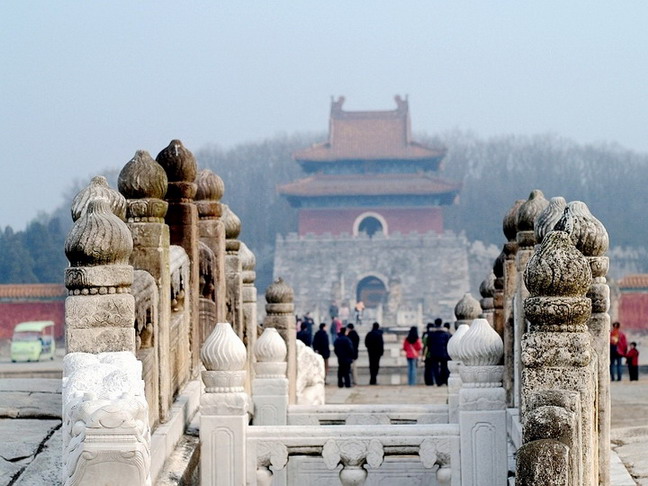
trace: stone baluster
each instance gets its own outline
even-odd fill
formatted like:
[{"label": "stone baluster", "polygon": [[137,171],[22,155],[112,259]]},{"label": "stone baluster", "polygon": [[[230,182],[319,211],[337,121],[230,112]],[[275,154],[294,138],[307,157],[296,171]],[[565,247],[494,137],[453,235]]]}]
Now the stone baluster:
[{"label": "stone baluster", "polygon": [[522,439],[523,444],[518,451],[516,483],[523,486],[537,485],[592,486],[598,484],[598,452],[595,448],[595,393],[597,371],[586,323],[591,315],[591,302],[586,293],[591,284],[591,270],[584,256],[577,250],[566,232],[554,231],[545,235],[542,243],[528,263],[524,277],[530,296],[524,303],[525,316],[530,323],[528,332],[523,336],[521,357],[523,366],[521,384],[523,400],[521,404]]},{"label": "stone baluster", "polygon": [[562,217],[566,208],[567,204],[563,197],[557,196],[559,197],[552,197],[549,201],[549,203],[542,212],[538,214],[534,223],[534,229],[536,245],[540,245],[546,234],[554,230],[556,224]]},{"label": "stone baluster", "polygon": [[66,301],[66,337],[68,354],[64,357],[63,388],[63,481],[66,486],[98,483],[108,477],[118,477],[123,485],[151,485],[149,412],[144,390],[141,364],[134,356],[136,346],[134,300],[130,291],[133,281],[133,267],[128,264],[133,245],[129,230],[124,222],[126,201],[121,195],[107,186],[104,178],[95,178],[87,189],[81,191],[73,201],[72,214],[76,221],[66,240],[65,252],[70,264],[65,273],[65,282],[69,295]]},{"label": "stone baluster", "polygon": [[598,374],[597,395],[596,399],[599,466],[599,484],[610,484],[610,432],[611,412],[609,374],[609,345],[610,317],[608,313],[610,298],[610,291],[606,281],[606,276],[609,266],[609,259],[605,255],[609,246],[609,237],[603,224],[592,215],[585,203],[578,201],[569,203],[562,216],[555,226],[556,229],[568,232],[574,245],[587,258],[592,274],[593,280],[587,294],[592,303],[592,315],[588,322],[588,326],[597,360]]},{"label": "stone baluster", "polygon": [[246,347],[228,323],[218,323],[202,347],[200,356],[207,371],[202,371],[202,379],[205,385],[205,392],[201,397],[200,439],[201,445],[201,484],[213,486],[237,486],[246,484],[246,459],[248,416],[248,397],[244,390],[246,375]]},{"label": "stone baluster", "polygon": [[254,425],[287,425],[288,394],[288,381],[286,377],[287,365],[286,359],[287,351],[286,345],[276,328],[266,327],[254,346],[256,362],[254,366],[256,373],[252,386],[254,406]]},{"label": "stone baluster", "polygon": [[287,374],[289,385],[289,404],[296,404],[297,358],[294,307],[293,300],[294,296],[292,288],[287,285],[280,277],[265,290],[266,306],[266,316],[264,320],[264,328],[269,327],[276,328],[286,344],[287,348]]},{"label": "stone baluster", "polygon": [[494,305],[495,283],[495,276],[492,271],[481,283],[479,289],[481,297],[480,304],[482,311],[479,317],[485,318],[494,327]]},{"label": "stone baluster", "polygon": [[222,215],[222,205],[220,201],[224,193],[224,184],[221,178],[209,169],[203,169],[198,172],[196,201],[199,217],[199,239],[212,250],[215,256],[215,270],[214,274],[216,298],[216,322],[226,322],[226,289],[225,266],[226,242],[224,224],[221,219]]},{"label": "stone baluster", "polygon": [[224,224],[226,240],[225,273],[226,277],[226,314],[228,322],[231,322],[233,329],[242,340],[244,336],[244,327],[242,285],[242,266],[239,253],[240,251],[241,242],[237,239],[241,230],[241,222],[238,217],[227,205],[223,204],[223,211],[222,220]]},{"label": "stone baluster", "polygon": [[200,263],[199,267],[200,281],[199,310],[200,338],[200,342],[203,343],[211,333],[217,321],[216,288],[216,283],[215,279],[216,269],[216,257],[213,251],[203,241],[199,241],[199,255]]},{"label": "stone baluster", "polygon": [[463,336],[469,329],[469,324],[460,324],[459,326],[448,342],[447,349],[449,355],[451,359],[448,364],[450,374],[448,381],[448,397],[449,419],[449,423],[458,423],[459,415],[459,394],[462,384],[460,373],[461,363],[459,359],[459,344]]},{"label": "stone baluster", "polygon": [[507,395],[507,403],[510,407],[514,406],[514,350],[515,346],[514,329],[513,300],[517,287],[517,280],[516,257],[518,247],[517,242],[517,215],[520,207],[526,200],[516,200],[505,216],[503,222],[503,232],[508,241],[504,244],[503,251],[504,258],[501,269],[501,280],[494,285],[500,289],[502,313],[501,317],[503,328],[502,336],[504,344],[504,363],[505,369],[503,382]]},{"label": "stone baluster", "polygon": [[486,319],[475,319],[458,344],[458,356],[462,363],[460,370],[462,385],[459,395],[459,417],[461,448],[461,482],[462,486],[501,485],[506,483],[508,471],[507,457],[506,396],[502,383],[504,368],[500,363],[503,353],[503,341]]},{"label": "stone baluster", "polygon": [[[254,254],[247,246],[244,242],[241,242],[239,253],[242,271],[242,302],[243,324],[243,335],[242,339],[248,350],[254,350],[258,334],[257,311],[257,290],[255,286],[256,272],[255,273],[256,258]],[[250,384],[254,380],[255,370],[254,364],[255,358],[255,354],[251,352],[248,355],[248,380]]]},{"label": "stone baluster", "polygon": [[127,198],[127,223],[133,239],[133,251],[130,257],[130,264],[136,269],[147,271],[154,278],[158,291],[158,325],[155,334],[154,344],[157,349],[159,376],[159,415],[162,422],[167,421],[173,398],[171,390],[169,333],[170,329],[170,315],[171,309],[170,290],[169,251],[170,242],[169,229],[164,220],[169,204],[163,200],[167,190],[167,177],[163,168],[145,151],[137,151],[135,155],[123,168],[118,177],[118,190]]},{"label": "stone baluster", "polygon": [[69,294],[65,304],[66,334],[67,351],[94,353],[109,351],[126,351],[135,352],[134,299],[130,292],[133,279],[133,267],[129,265],[129,258],[133,248],[131,234],[125,223],[111,211],[110,203],[105,198],[89,199],[86,211],[81,214],[68,235],[65,245],[65,252],[70,264],[65,273],[65,283]]},{"label": "stone baluster", "polygon": [[465,293],[463,297],[459,300],[454,309],[454,313],[456,318],[455,325],[455,329],[458,329],[460,325],[465,324],[470,325],[474,319],[478,318],[482,310],[479,302],[469,293]]},{"label": "stone baluster", "polygon": [[[517,215],[517,231],[516,240],[517,244],[516,261],[516,274],[522,275],[529,259],[533,253],[535,242],[534,224],[536,218],[546,207],[548,203],[541,191],[536,189],[532,191],[527,201],[520,205]],[[522,278],[517,278],[513,309],[514,327],[514,406],[519,407],[520,403],[521,345],[522,337],[526,331],[527,323],[524,313],[524,301],[529,294]]]},{"label": "stone baluster", "polygon": [[169,204],[166,219],[170,232],[170,244],[182,247],[186,252],[190,262],[190,273],[188,285],[190,299],[185,304],[185,310],[189,311],[190,327],[189,338],[191,355],[190,362],[191,376],[197,376],[200,364],[199,287],[199,259],[198,216],[197,208],[193,201],[197,191],[197,187],[195,183],[197,168],[195,157],[179,140],[172,140],[169,145],[157,155],[156,160],[163,168],[167,174],[168,184],[166,200]]}]

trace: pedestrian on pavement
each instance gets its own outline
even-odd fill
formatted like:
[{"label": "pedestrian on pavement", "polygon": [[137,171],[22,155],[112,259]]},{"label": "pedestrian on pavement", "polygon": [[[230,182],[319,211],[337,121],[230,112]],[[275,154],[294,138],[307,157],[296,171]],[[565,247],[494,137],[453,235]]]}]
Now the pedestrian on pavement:
[{"label": "pedestrian on pavement", "polygon": [[331,321],[339,316],[339,309],[336,301],[332,301],[331,305],[329,307],[329,315],[331,319]]},{"label": "pedestrian on pavement", "polygon": [[337,317],[332,320],[330,331],[331,338],[331,342],[334,343],[335,339],[336,339],[339,332],[342,327],[342,321],[338,318]]},{"label": "pedestrian on pavement", "polygon": [[412,326],[408,334],[403,343],[403,349],[405,352],[408,363],[408,385],[412,386],[416,385],[417,377],[417,370],[418,360],[422,347],[422,342],[418,335],[418,329],[416,326]]},{"label": "pedestrian on pavement", "polygon": [[308,327],[306,322],[302,322],[300,326],[301,328],[299,332],[297,334],[297,339],[303,342],[307,347],[311,347],[311,337],[308,331]]},{"label": "pedestrian on pavement", "polygon": [[362,319],[365,308],[365,306],[362,300],[361,300],[356,303],[356,304],[354,308],[354,312],[355,320],[356,325],[361,325],[362,323]]},{"label": "pedestrian on pavement", "polygon": [[338,388],[346,387],[350,389],[351,385],[350,373],[351,369],[351,364],[353,360],[353,345],[350,339],[346,335],[346,328],[342,327],[334,343],[334,351],[338,360]]},{"label": "pedestrian on pavement", "polygon": [[639,352],[636,348],[637,342],[631,342],[628,350],[626,354],[626,360],[628,368],[630,381],[638,381]]},{"label": "pedestrian on pavement", "polygon": [[427,327],[427,331],[423,338],[425,365],[425,384],[429,386],[435,384],[441,386],[447,383],[448,376],[447,369],[448,354],[447,353],[447,344],[450,338],[450,334],[446,328],[442,327],[442,319],[436,319],[434,324],[429,323]]},{"label": "pedestrian on pavement", "polygon": [[[315,333],[312,344],[315,352],[321,355],[324,361],[325,367],[325,379],[328,375],[329,364],[330,350],[329,339],[325,323],[321,323],[319,326],[319,330]],[[326,378],[325,381],[326,384]]]},{"label": "pedestrian on pavement", "polygon": [[369,359],[370,381],[369,385],[377,385],[377,377],[379,370],[380,360],[384,352],[384,346],[383,333],[378,322],[374,322],[371,331],[365,336],[365,345],[367,349]]},{"label": "pedestrian on pavement", "polygon": [[621,381],[622,375],[622,359],[625,355],[627,350],[627,340],[625,334],[620,329],[620,322],[614,322],[610,334],[610,373],[611,381],[615,381],[615,371],[616,373],[617,381]]},{"label": "pedestrian on pavement", "polygon": [[351,341],[353,345],[354,352],[353,357],[353,361],[351,365],[351,372],[352,386],[357,385],[356,364],[357,358],[358,360],[360,338],[357,332],[356,332],[352,323],[347,325],[347,336]]}]

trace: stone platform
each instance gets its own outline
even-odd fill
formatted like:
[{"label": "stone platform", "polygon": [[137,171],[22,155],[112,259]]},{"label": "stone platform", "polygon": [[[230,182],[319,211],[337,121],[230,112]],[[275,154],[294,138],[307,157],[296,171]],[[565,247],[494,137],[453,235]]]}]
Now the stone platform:
[{"label": "stone platform", "polygon": [[[61,410],[60,379],[0,379],[0,456],[0,486],[51,486],[60,485],[61,435]],[[611,390],[612,398],[612,486],[648,486],[648,390],[648,378],[638,382],[613,382]],[[330,385],[326,387],[327,403],[370,404],[393,404],[406,402],[410,404],[442,404],[446,402],[447,387],[405,386],[359,386],[341,389]],[[174,484],[167,481],[163,484]]]}]

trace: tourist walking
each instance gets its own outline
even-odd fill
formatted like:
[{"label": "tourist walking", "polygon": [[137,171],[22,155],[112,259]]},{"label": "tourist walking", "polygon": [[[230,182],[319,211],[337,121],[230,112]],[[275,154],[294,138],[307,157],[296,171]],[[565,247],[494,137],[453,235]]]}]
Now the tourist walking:
[{"label": "tourist walking", "polygon": [[341,328],[343,327],[342,322],[339,318],[334,318],[332,321],[330,329],[331,341],[333,344],[338,334]]},{"label": "tourist walking", "polygon": [[631,342],[628,350],[626,354],[626,360],[628,368],[630,381],[637,381],[638,379],[639,353],[639,352],[636,348],[636,342]]},{"label": "tourist walking", "polygon": [[319,330],[315,333],[312,344],[314,351],[322,356],[325,366],[325,384],[327,375],[328,376],[330,349],[329,339],[325,323],[321,323],[319,326]]},{"label": "tourist walking", "polygon": [[347,337],[352,341],[354,351],[353,356],[353,361],[351,365],[351,370],[352,386],[357,385],[356,364],[357,358],[358,360],[360,338],[358,334],[354,329],[354,325],[350,323],[347,326]]},{"label": "tourist walking", "polygon": [[342,327],[334,343],[334,351],[338,360],[338,387],[342,388],[343,386],[348,388],[351,387],[350,370],[351,372],[351,364],[353,360],[353,345],[350,339],[346,335],[346,328]]},{"label": "tourist walking", "polygon": [[356,304],[354,308],[354,312],[355,320],[356,325],[360,325],[362,324],[362,320],[364,309],[365,311],[365,306],[362,300],[361,300],[356,303]]},{"label": "tourist walking", "polygon": [[403,345],[403,349],[405,352],[408,364],[408,385],[412,386],[416,385],[418,360],[422,347],[422,342],[418,335],[418,330],[416,326],[412,326],[407,337],[404,340]]},{"label": "tourist walking", "polygon": [[449,357],[447,353],[447,346],[450,336],[448,329],[442,327],[442,323],[441,319],[436,319],[434,324],[428,322],[427,331],[423,337],[423,354],[425,361],[425,374],[424,376],[425,384],[429,386],[434,385],[441,386],[447,384],[448,377],[447,362]]},{"label": "tourist walking", "polygon": [[610,334],[610,373],[611,381],[615,381],[615,373],[617,381],[621,381],[622,375],[622,359],[625,355],[627,350],[627,342],[625,334],[620,329],[620,322],[614,322]]},{"label": "tourist walking", "polygon": [[331,305],[329,307],[329,314],[331,321],[332,321],[339,316],[339,309],[336,301],[332,301]]},{"label": "tourist walking", "polygon": [[380,360],[384,352],[384,348],[383,331],[381,330],[378,322],[374,322],[371,331],[365,336],[365,345],[367,349],[369,361],[370,381],[369,385],[377,385],[377,377],[379,370]]},{"label": "tourist walking", "polygon": [[300,326],[301,330],[297,333],[296,338],[304,343],[307,347],[311,347],[311,336],[309,332],[308,331],[308,326],[306,322],[302,322]]}]

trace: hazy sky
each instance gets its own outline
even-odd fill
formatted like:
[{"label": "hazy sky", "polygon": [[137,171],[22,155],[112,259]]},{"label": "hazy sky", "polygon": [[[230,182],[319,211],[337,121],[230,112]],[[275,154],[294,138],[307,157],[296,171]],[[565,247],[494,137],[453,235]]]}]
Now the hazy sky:
[{"label": "hazy sky", "polygon": [[173,138],[180,138],[194,152],[208,144],[228,146],[285,132],[327,130],[330,96],[346,95],[346,109],[393,109],[395,94],[409,95],[414,130],[435,133],[455,128],[470,129],[482,136],[555,132],[582,142],[615,141],[628,148],[648,153],[648,2],[544,1],[318,1],[228,2],[112,1],[108,2],[3,1],[0,5],[0,136],[1,191],[0,228],[8,224],[19,230],[41,210],[50,210],[63,202],[62,194],[73,179],[99,174],[106,168],[121,168],[139,148],[155,154]]}]

